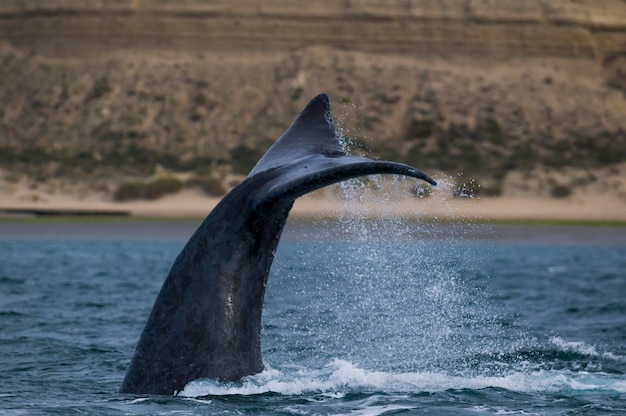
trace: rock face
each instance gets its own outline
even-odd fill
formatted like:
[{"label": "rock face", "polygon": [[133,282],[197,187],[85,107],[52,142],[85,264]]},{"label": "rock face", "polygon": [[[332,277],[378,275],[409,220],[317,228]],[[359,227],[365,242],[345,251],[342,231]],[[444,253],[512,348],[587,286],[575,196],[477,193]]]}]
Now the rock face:
[{"label": "rock face", "polygon": [[359,0],[300,2],[285,0],[243,1],[91,0],[4,0],[0,4],[0,167],[48,175],[89,173],[102,168],[150,174],[158,164],[170,169],[191,170],[226,164],[243,173],[272,140],[279,136],[308,99],[320,92],[330,93],[337,119],[357,128],[344,132],[359,146],[368,146],[383,157],[396,157],[424,168],[437,167],[450,172],[463,171],[497,179],[512,170],[528,170],[538,166],[592,168],[626,161],[626,0]]},{"label": "rock face", "polygon": [[289,0],[237,1],[220,0],[214,1],[191,0],[176,2],[164,0],[69,1],[5,0],[0,6],[0,36],[21,47],[36,48],[39,53],[51,56],[93,56],[116,49],[162,50],[171,48],[195,51],[223,49],[245,51],[283,51],[318,45],[370,52],[399,53],[417,56],[448,56],[452,54],[480,55],[491,58],[502,57],[557,56],[575,58],[600,58],[624,50],[624,32],[626,28],[626,3],[622,0],[584,0],[578,1],[556,0],[326,0],[314,2],[294,2]]}]

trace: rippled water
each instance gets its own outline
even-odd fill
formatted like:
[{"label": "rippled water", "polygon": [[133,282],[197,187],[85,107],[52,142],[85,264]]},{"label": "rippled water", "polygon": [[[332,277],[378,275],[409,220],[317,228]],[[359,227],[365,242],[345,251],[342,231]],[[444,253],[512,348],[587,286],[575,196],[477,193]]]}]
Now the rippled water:
[{"label": "rippled water", "polygon": [[0,411],[4,414],[291,414],[303,415],[324,414],[541,414],[626,414],[626,229],[598,227],[478,226],[355,220],[342,223],[290,224],[279,247],[266,296],[263,335],[264,372],[233,384],[202,380],[191,382],[178,397],[121,396],[117,391],[148,313],[173,259],[195,227],[195,223],[36,223],[0,222]]}]

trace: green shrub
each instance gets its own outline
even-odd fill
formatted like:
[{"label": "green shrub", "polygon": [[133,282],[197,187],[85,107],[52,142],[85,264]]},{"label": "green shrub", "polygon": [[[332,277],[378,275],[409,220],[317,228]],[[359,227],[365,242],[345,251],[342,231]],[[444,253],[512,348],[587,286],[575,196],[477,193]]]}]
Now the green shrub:
[{"label": "green shrub", "polygon": [[173,194],[179,192],[183,188],[183,184],[178,178],[172,177],[162,177],[154,180],[145,184],[144,199],[153,200],[157,199],[165,195],[169,194]]},{"label": "green shrub", "polygon": [[480,194],[484,196],[501,196],[503,192],[504,181],[500,178],[496,178],[496,179],[489,181],[485,184],[481,184],[480,189]]},{"label": "green shrub", "polygon": [[434,131],[435,127],[435,121],[431,119],[413,119],[405,132],[405,136],[407,140],[418,139],[423,139],[431,136]]},{"label": "green shrub", "polygon": [[106,76],[99,78],[95,81],[92,90],[86,95],[85,101],[89,101],[97,99],[103,96],[112,90],[107,77]]},{"label": "green shrub", "polygon": [[144,185],[141,182],[134,181],[130,182],[122,182],[113,193],[113,200],[117,202],[123,202],[125,201],[141,199]]},{"label": "green shrub", "polygon": [[207,104],[208,104],[209,101],[206,95],[202,92],[198,92],[193,98],[193,103],[198,106],[203,106]]},{"label": "green shrub", "polygon": [[554,184],[551,189],[550,193],[552,197],[557,198],[565,198],[571,195],[573,191],[571,187],[567,185],[561,184]]},{"label": "green shrub", "polygon": [[13,172],[6,172],[4,175],[5,182],[6,181],[10,183],[17,183],[21,179],[21,175],[18,174]]},{"label": "green shrub", "polygon": [[186,187],[199,187],[206,195],[218,197],[224,195],[227,191],[221,179],[216,176],[217,175],[209,174],[208,175],[196,176],[191,177],[186,183]]},{"label": "green shrub", "polygon": [[263,154],[263,150],[257,148],[253,148],[246,145],[240,145],[231,150],[231,161],[234,172],[243,175],[247,175],[261,157]]},{"label": "green shrub", "polygon": [[497,145],[501,145],[505,142],[504,131],[496,119],[492,117],[488,117],[480,123],[479,130],[482,130],[486,136],[488,140]]},{"label": "green shrub", "polygon": [[125,201],[142,199],[147,200],[155,200],[165,195],[179,192],[183,186],[182,182],[178,178],[172,177],[161,177],[149,182],[131,181],[122,182],[113,193],[113,197],[114,201],[121,202]]},{"label": "green shrub", "polygon": [[297,87],[293,89],[291,93],[291,98],[293,101],[297,101],[298,99],[302,97],[304,90],[302,87]]}]

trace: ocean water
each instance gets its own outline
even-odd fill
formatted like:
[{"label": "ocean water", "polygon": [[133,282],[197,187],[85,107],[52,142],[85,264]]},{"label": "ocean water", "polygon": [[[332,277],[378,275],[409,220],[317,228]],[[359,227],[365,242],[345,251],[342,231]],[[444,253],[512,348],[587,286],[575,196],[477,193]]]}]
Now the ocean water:
[{"label": "ocean water", "polygon": [[216,415],[389,415],[393,414],[464,415],[626,415],[626,228],[447,224],[345,218],[339,222],[289,223],[279,247],[266,294],[262,340],[266,371],[231,384],[197,379],[175,397],[118,394],[118,389],[156,295],[173,260],[198,223],[194,222],[0,222],[0,413],[8,415]]}]

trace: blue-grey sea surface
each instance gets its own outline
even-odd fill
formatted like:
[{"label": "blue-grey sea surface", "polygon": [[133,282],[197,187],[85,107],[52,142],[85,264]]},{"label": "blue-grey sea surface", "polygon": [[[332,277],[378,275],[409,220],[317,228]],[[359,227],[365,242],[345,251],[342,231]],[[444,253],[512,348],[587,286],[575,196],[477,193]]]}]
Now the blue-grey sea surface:
[{"label": "blue-grey sea surface", "polygon": [[265,371],[237,382],[193,381],[174,397],[118,394],[118,390],[153,302],[173,260],[199,222],[78,222],[0,221],[0,413],[8,415],[215,415],[339,415],[427,414],[432,415],[626,415],[626,228],[582,226],[439,224],[431,222],[388,220],[375,221],[352,218],[337,222],[289,223],[278,250],[266,292],[262,337]]}]

